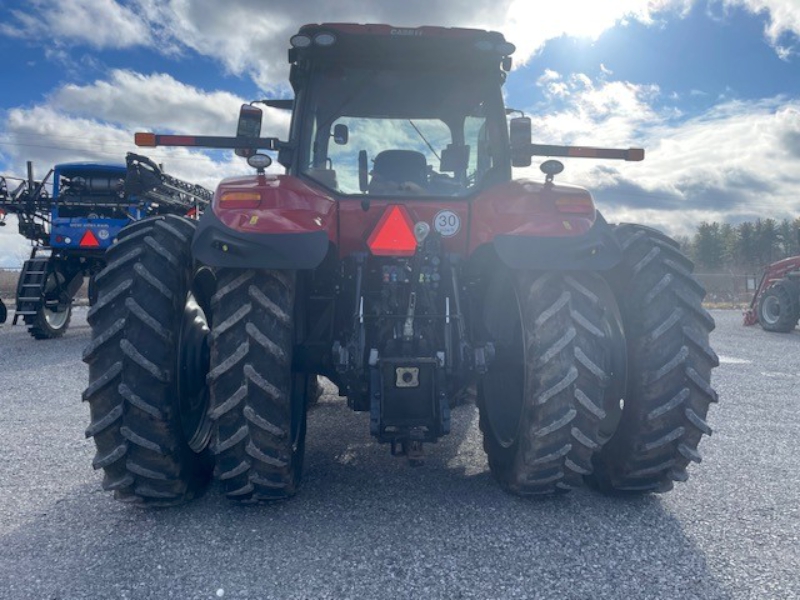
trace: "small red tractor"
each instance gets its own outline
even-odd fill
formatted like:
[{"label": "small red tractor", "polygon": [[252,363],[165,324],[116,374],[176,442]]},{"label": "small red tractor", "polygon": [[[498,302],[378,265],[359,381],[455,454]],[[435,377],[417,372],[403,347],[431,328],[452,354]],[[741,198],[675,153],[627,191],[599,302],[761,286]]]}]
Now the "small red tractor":
[{"label": "small red tractor", "polygon": [[[92,414],[87,432],[98,448],[92,465],[105,471],[103,486],[122,501],[170,505],[190,498],[214,475],[229,498],[243,502],[279,500],[295,495],[301,480],[309,399],[318,374],[334,382],[352,410],[368,413],[371,435],[414,464],[423,462],[424,446],[450,433],[451,408],[475,389],[489,470],[505,490],[524,496],[559,494],[587,482],[606,492],[662,492],[687,479],[687,465],[701,460],[697,444],[712,431],[706,421],[709,404],[718,400],[709,378],[718,360],[708,341],[715,322],[701,305],[705,292],[676,243],[655,229],[633,224],[608,225],[586,190],[554,181],[564,165],[555,159],[543,163],[544,180],[512,179],[512,166],[529,167],[532,155],[642,160],[644,151],[531,144],[531,120],[505,108],[502,90],[515,48],[498,32],[434,27],[397,28],[386,25],[321,24],[303,26],[290,42],[290,81],[296,97],[258,101],[270,107],[293,111],[288,141],[260,136],[262,111],[251,103],[242,107],[237,137],[137,134],[137,145],[229,148],[246,157],[256,174],[223,180],[199,223],[175,215],[150,218],[127,226],[107,253],[108,265],[96,278],[98,300],[88,314],[93,336],[84,354],[90,381],[84,395]],[[266,172],[272,159],[257,149],[274,150],[286,174]]]},{"label": "small red tractor", "polygon": [[800,319],[800,256],[794,256],[778,261],[767,266],[758,286],[748,309],[744,315],[744,325],[748,326],[759,323],[764,330],[774,332],[788,333],[794,329]]}]

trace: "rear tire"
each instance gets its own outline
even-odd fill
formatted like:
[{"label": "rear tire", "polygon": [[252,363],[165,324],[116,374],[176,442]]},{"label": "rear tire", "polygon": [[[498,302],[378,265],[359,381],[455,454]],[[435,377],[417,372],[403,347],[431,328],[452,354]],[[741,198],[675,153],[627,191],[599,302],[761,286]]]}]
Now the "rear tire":
[{"label": "rear tire", "polygon": [[[196,226],[195,222],[177,216],[163,216],[139,221],[122,230],[115,243],[108,251],[108,264],[96,277],[98,299],[87,315],[92,331],[92,339],[82,358],[89,366],[89,385],[83,395],[91,410],[91,423],[86,431],[86,437],[93,437],[97,450],[93,463],[94,469],[104,469],[103,489],[114,491],[116,498],[123,501],[157,506],[178,504],[195,496],[209,480],[212,463],[208,450],[199,446],[196,453],[189,445],[196,432],[186,431],[189,423],[202,423],[208,406],[196,407],[197,414],[182,414],[181,407],[186,405],[179,387],[179,348],[186,309],[192,305],[189,287],[192,270],[190,243]],[[198,335],[202,337],[203,319],[197,319]]]},{"label": "rear tire", "polygon": [[[499,284],[505,290],[490,303],[487,324],[496,341],[497,355],[479,387],[480,424],[492,474],[507,491],[520,495],[544,495],[563,492],[583,484],[583,476],[592,472],[592,456],[601,446],[607,420],[615,418],[607,390],[614,366],[614,359],[613,312],[605,300],[614,301],[606,283],[597,275],[588,273],[556,274],[535,277],[529,274],[516,274],[513,285]],[[514,320],[505,316],[517,313]]]},{"label": "rear tire", "polygon": [[656,230],[637,225],[623,224],[614,229],[623,251],[623,263],[610,275],[619,298],[628,346],[628,381],[622,418],[616,432],[595,459],[595,471],[589,480],[603,491],[640,493],[670,491],[674,482],[688,479],[687,464],[701,461],[697,448],[703,435],[711,435],[711,430],[705,420],[710,402],[717,402],[717,396],[710,384],[711,369],[718,365],[718,358],[709,345],[709,333],[714,329],[714,320],[700,304],[706,292],[692,274],[693,264],[680,253],[677,243]]},{"label": "rear tire", "polygon": [[787,333],[793,330],[797,325],[800,315],[800,286],[789,280],[781,280],[773,284],[761,295],[758,305],[758,320],[764,330],[772,332]]},{"label": "rear tire", "polygon": [[0,324],[4,324],[7,319],[7,311],[6,307],[2,301],[1,299],[0,301]]},{"label": "rear tire", "polygon": [[214,450],[217,462],[215,474],[229,498],[242,502],[274,501],[291,497],[296,493],[301,479],[305,437],[307,375],[293,374],[291,369],[294,340],[294,323],[295,273],[290,271],[266,271],[225,269],[217,273],[218,289],[211,300],[214,326],[211,337],[211,369],[208,377],[211,395],[210,415],[214,423]]}]

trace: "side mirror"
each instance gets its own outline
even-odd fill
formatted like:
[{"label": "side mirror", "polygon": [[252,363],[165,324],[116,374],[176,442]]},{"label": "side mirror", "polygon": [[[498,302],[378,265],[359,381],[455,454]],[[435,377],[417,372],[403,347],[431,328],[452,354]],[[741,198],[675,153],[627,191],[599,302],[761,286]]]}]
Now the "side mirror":
[{"label": "side mirror", "polygon": [[530,166],[532,162],[531,156],[531,144],[532,130],[531,119],[528,117],[516,117],[510,120],[510,141],[512,166],[517,167],[525,167]]},{"label": "side mirror", "polygon": [[[239,118],[237,128],[237,137],[258,138],[260,136],[263,112],[260,108],[247,104],[243,104],[240,109]],[[235,155],[243,157],[250,157],[256,153],[256,149],[244,148],[236,148]]]},{"label": "side mirror", "polygon": [[347,145],[349,138],[349,131],[347,125],[343,124],[335,124],[333,134],[334,142],[338,145]]},{"label": "side mirror", "polygon": [[368,162],[366,150],[360,150],[358,156],[359,180],[359,188],[361,192],[366,193],[368,189]]}]

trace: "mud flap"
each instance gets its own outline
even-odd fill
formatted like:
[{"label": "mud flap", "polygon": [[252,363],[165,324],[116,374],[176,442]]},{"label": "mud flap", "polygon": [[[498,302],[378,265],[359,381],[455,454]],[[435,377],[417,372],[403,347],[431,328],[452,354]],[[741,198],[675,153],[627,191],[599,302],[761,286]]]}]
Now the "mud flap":
[{"label": "mud flap", "polygon": [[598,212],[596,222],[585,234],[577,236],[553,237],[511,235],[499,235],[494,238],[493,243],[499,258],[509,268],[521,270],[578,271],[606,271],[616,266],[622,260],[622,251],[618,242],[613,234],[613,230]]},{"label": "mud flap", "polygon": [[329,242],[327,233],[321,230],[295,233],[243,233],[233,230],[222,223],[212,210],[207,210],[200,221],[192,243],[193,256],[208,266],[218,267],[272,269],[313,269],[321,263],[328,252]]}]

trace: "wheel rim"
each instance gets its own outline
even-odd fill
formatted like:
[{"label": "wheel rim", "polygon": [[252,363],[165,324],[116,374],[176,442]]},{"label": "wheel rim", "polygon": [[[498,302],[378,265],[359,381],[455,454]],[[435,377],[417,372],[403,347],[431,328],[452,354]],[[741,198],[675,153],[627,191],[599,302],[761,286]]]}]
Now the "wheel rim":
[{"label": "wheel rim", "polygon": [[511,284],[511,279],[507,278],[504,283],[505,292],[497,297],[501,300],[494,305],[494,315],[497,319],[495,334],[496,352],[492,367],[486,374],[483,381],[483,405],[487,420],[487,424],[497,444],[506,449],[512,447],[518,441],[520,422],[524,402],[525,368],[526,362],[524,345],[522,339],[522,324],[521,311],[515,287]]},{"label": "wheel rim", "polygon": [[762,317],[765,323],[772,325],[776,324],[780,318],[781,312],[780,301],[775,295],[770,295],[765,297],[762,303]]},{"label": "wheel rim", "polygon": [[55,272],[51,272],[47,277],[44,289],[44,295],[45,301],[41,308],[44,319],[49,328],[55,331],[62,329],[68,322],[69,316],[70,304],[60,301],[61,291],[61,287],[63,284],[63,277]]},{"label": "wheel rim", "polygon": [[193,295],[189,294],[184,308],[179,338],[178,367],[178,393],[181,423],[184,435],[188,445],[194,452],[200,453],[208,446],[212,431],[212,422],[208,414],[209,402],[209,393],[205,382],[210,363],[210,353],[208,343],[209,328],[205,314],[196,301]]},{"label": "wheel rim", "polygon": [[56,309],[52,309],[47,306],[43,307],[43,313],[45,320],[50,328],[54,330],[58,330],[64,327],[67,321],[69,314],[69,306],[64,304],[59,304]]}]

